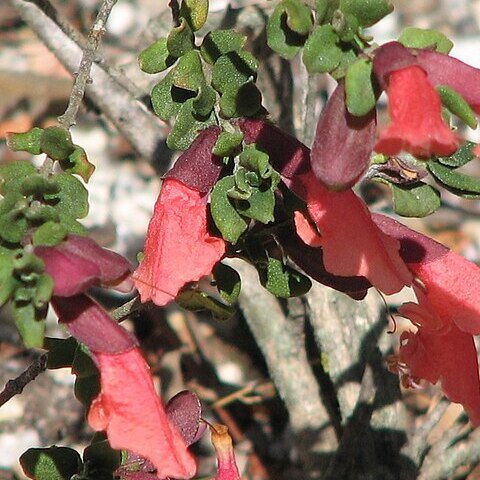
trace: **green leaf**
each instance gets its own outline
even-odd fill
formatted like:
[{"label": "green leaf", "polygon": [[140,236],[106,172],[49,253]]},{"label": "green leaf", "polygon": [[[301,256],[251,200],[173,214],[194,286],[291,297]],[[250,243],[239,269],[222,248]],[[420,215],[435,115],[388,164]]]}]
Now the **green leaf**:
[{"label": "green leaf", "polygon": [[171,56],[176,58],[180,57],[189,51],[193,50],[194,46],[194,36],[192,31],[186,20],[182,18],[178,27],[174,27],[169,34],[167,38],[167,47],[168,51]]},{"label": "green leaf", "polygon": [[441,164],[455,168],[460,167],[466,164],[476,157],[473,151],[477,144],[469,141],[465,141],[456,152],[452,155],[448,157],[438,157],[437,159]]},{"label": "green leaf", "polygon": [[342,54],[339,65],[334,70],[329,73],[337,81],[342,78],[345,77],[349,67],[357,60],[357,56],[356,52],[354,48],[345,47],[345,43],[342,47]]},{"label": "green leaf", "polygon": [[215,91],[211,86],[206,84],[202,84],[198,91],[198,95],[194,99],[192,105],[194,115],[197,115],[206,117],[210,115],[215,105],[217,95]]},{"label": "green leaf", "polygon": [[38,225],[49,221],[54,222],[60,222],[60,216],[58,212],[55,208],[50,205],[40,204],[42,203],[35,202],[34,204],[30,204],[30,206],[24,210],[24,214],[26,218],[31,224]]},{"label": "green leaf", "polygon": [[260,279],[265,288],[277,297],[284,298],[301,295],[307,292],[311,287],[311,281],[303,275],[287,266],[280,260],[269,255],[267,257],[267,267],[260,270]]},{"label": "green leaf", "polygon": [[212,70],[212,85],[218,92],[223,93],[228,91],[232,92],[240,88],[251,79],[256,79],[256,72],[258,67],[258,63],[254,56],[244,50],[237,52],[230,52],[220,57],[216,62]]},{"label": "green leaf", "polygon": [[[14,243],[20,243],[26,233],[28,226],[27,221],[21,211],[16,210],[14,205],[12,210],[6,213],[0,215],[0,237],[7,242]],[[4,207],[6,202],[8,202],[8,197],[6,197],[0,201],[0,211]]]},{"label": "green leaf", "polygon": [[180,16],[186,19],[192,31],[196,31],[203,27],[207,19],[209,6],[209,0],[183,0],[181,5],[180,12]]},{"label": "green leaf", "polygon": [[439,191],[433,187],[422,182],[418,182],[421,183],[410,186],[401,186],[393,183],[389,183],[393,196],[394,209],[397,214],[406,217],[424,217],[429,215],[436,211],[440,206],[441,200]]},{"label": "green leaf", "polygon": [[71,367],[73,363],[75,352],[79,343],[72,337],[65,339],[49,337],[45,337],[44,344],[44,348],[48,350],[47,364],[47,368],[51,369],[66,368]]},{"label": "green leaf", "polygon": [[28,348],[41,348],[44,342],[45,324],[46,309],[41,311],[36,309],[32,303],[20,302],[15,301],[12,305],[12,311],[16,326],[22,338],[24,345]]},{"label": "green leaf", "polygon": [[344,13],[340,10],[336,10],[333,16],[332,21],[332,25],[335,31],[338,35],[341,41],[346,42],[352,42],[359,31],[360,27],[358,19],[354,16],[348,13]]},{"label": "green leaf", "polygon": [[406,47],[411,48],[427,48],[431,49],[432,48],[441,53],[448,54],[453,47],[453,42],[448,39],[443,33],[433,29],[423,29],[415,27],[405,27],[399,35],[398,41]]},{"label": "green leaf", "polygon": [[66,128],[58,126],[47,127],[42,133],[41,140],[41,150],[54,160],[65,160],[75,151],[75,145],[73,144],[70,132]]},{"label": "green leaf", "polygon": [[45,194],[54,194],[60,192],[60,187],[56,181],[55,177],[46,178],[46,177],[38,173],[34,173],[24,179],[20,186],[20,192],[26,196],[41,197]]},{"label": "green leaf", "polygon": [[216,123],[213,113],[207,117],[201,117],[194,114],[193,107],[194,99],[188,99],[181,107],[177,115],[175,123],[167,138],[166,142],[168,147],[173,150],[186,150],[192,143],[196,137],[199,131],[207,127]]},{"label": "green leaf", "polygon": [[43,129],[37,127],[33,127],[30,131],[22,133],[7,133],[6,140],[7,138],[7,146],[10,150],[15,151],[25,151],[34,155],[39,155],[42,153],[41,146],[41,138],[43,131]]},{"label": "green leaf", "polygon": [[321,24],[328,23],[331,21],[334,14],[339,8],[339,0],[316,0],[315,3],[316,16],[316,20],[317,24]]},{"label": "green leaf", "polygon": [[283,4],[287,16],[286,23],[290,30],[300,35],[307,35],[313,26],[313,19],[311,9],[299,0],[283,0],[282,4]]},{"label": "green leaf", "polygon": [[69,173],[78,175],[87,183],[95,170],[95,166],[89,162],[87,155],[84,149],[79,146],[75,146],[75,149],[71,155],[66,159],[60,161],[60,165],[64,171]]},{"label": "green leaf", "polygon": [[74,389],[74,393],[76,398],[87,408],[89,408],[93,400],[97,397],[101,390],[100,383],[100,379],[99,375],[95,375],[87,377],[77,377],[75,382]]},{"label": "green leaf", "polygon": [[195,92],[198,92],[201,85],[205,84],[205,78],[203,73],[202,64],[198,51],[189,51],[180,58],[177,65],[172,71],[172,84],[179,88]]},{"label": "green leaf", "polygon": [[24,272],[28,273],[32,272],[39,273],[43,273],[45,266],[44,262],[38,257],[32,253],[25,250],[21,250],[19,249],[13,257],[13,268],[18,272]]},{"label": "green leaf", "polygon": [[139,54],[138,60],[141,70],[149,74],[155,74],[163,71],[170,67],[175,62],[176,58],[172,57],[169,52],[167,46],[167,38],[161,38],[145,49]]},{"label": "green leaf", "polygon": [[258,173],[262,179],[267,179],[271,177],[274,171],[272,167],[269,162],[269,155],[258,148],[256,144],[248,144],[243,150],[239,157],[240,164],[251,170],[258,172]]},{"label": "green leaf", "polygon": [[191,311],[197,311],[206,310],[210,311],[215,319],[220,320],[227,320],[231,318],[235,311],[235,309],[228,305],[223,304],[206,293],[195,290],[188,289],[179,293],[176,298],[176,302],[182,307]]},{"label": "green leaf", "polygon": [[94,377],[99,375],[99,371],[94,362],[90,356],[86,347],[79,343],[75,351],[74,358],[72,364],[72,372],[79,378],[83,378]]},{"label": "green leaf", "polygon": [[35,294],[33,300],[33,304],[35,308],[40,310],[46,308],[48,303],[50,300],[53,293],[54,285],[53,279],[48,274],[44,273],[37,278],[35,289]]},{"label": "green leaf", "polygon": [[57,210],[63,223],[70,225],[71,220],[83,218],[88,214],[89,207],[88,202],[88,192],[80,180],[68,173],[60,173],[55,176],[55,180],[59,183],[60,191],[55,194],[48,194],[44,195],[44,199]]},{"label": "green leaf", "polygon": [[213,148],[213,154],[222,157],[227,157],[235,155],[240,147],[243,140],[243,134],[237,127],[234,132],[224,131],[221,132]]},{"label": "green leaf", "polygon": [[263,185],[259,188],[255,188],[249,197],[249,199],[239,202],[237,211],[242,215],[251,218],[265,224],[274,221],[275,194],[274,193],[275,188],[267,185]]},{"label": "green leaf", "polygon": [[367,59],[361,58],[350,66],[347,71],[345,80],[346,98],[346,103],[347,109],[352,115],[359,116],[364,116],[374,108],[376,104],[376,97],[372,81],[372,62]]},{"label": "green leaf", "polygon": [[238,32],[229,29],[227,30],[218,30],[210,32],[205,36],[200,49],[201,54],[204,60],[212,65],[216,62],[219,57],[228,53],[240,50],[244,45],[246,41],[246,36]]},{"label": "green leaf", "polygon": [[287,15],[284,3],[279,3],[268,20],[266,28],[268,46],[275,52],[282,57],[286,59],[291,59],[296,55],[304,44],[307,38],[306,35],[301,35],[293,31],[287,24]]},{"label": "green leaf", "polygon": [[167,121],[173,116],[177,115],[182,105],[189,99],[195,97],[195,92],[190,91],[178,88],[173,85],[173,72],[169,72],[162,81],[159,82],[153,89],[151,93],[151,98],[152,106],[155,112],[162,120]]},{"label": "green leaf", "polygon": [[433,176],[437,180],[447,189],[458,195],[466,198],[475,199],[480,197],[480,178],[466,175],[444,165],[434,160],[430,160],[427,164],[428,169]]},{"label": "green leaf", "polygon": [[88,463],[89,469],[88,467],[89,472],[97,470],[100,470],[112,472],[116,470],[121,465],[122,457],[122,452],[118,450],[113,450],[107,439],[102,441],[98,441],[90,445],[84,450],[83,457],[84,462]]},{"label": "green leaf", "polygon": [[67,235],[68,231],[66,227],[62,224],[50,221],[45,223],[36,229],[32,237],[32,241],[33,245],[38,246],[53,246],[57,245],[62,242]]},{"label": "green leaf", "polygon": [[14,271],[13,264],[13,255],[0,255],[0,306],[4,305],[12,296],[13,293],[18,286],[18,282],[13,275]]},{"label": "green leaf", "polygon": [[5,196],[10,193],[14,193],[18,194],[21,185],[25,179],[36,172],[36,168],[28,161],[18,161],[16,162],[8,163],[0,166],[0,193]]},{"label": "green leaf", "polygon": [[220,112],[224,118],[251,117],[258,113],[262,105],[262,98],[261,93],[253,81],[252,79],[239,87],[235,87],[224,92],[220,99]]},{"label": "green leaf", "polygon": [[368,27],[373,25],[393,11],[393,5],[387,0],[340,0],[340,4],[339,7],[342,12],[350,14],[354,16],[358,19],[360,26],[364,27]]},{"label": "green leaf", "polygon": [[235,188],[235,180],[234,176],[226,176],[217,182],[211,194],[211,214],[216,225],[225,240],[232,244],[236,244],[240,236],[248,228],[248,223],[237,211],[230,201],[228,193],[231,189]]},{"label": "green leaf", "polygon": [[444,85],[438,85],[436,89],[440,96],[443,105],[452,113],[461,119],[466,124],[473,129],[477,129],[477,120],[474,112],[464,98],[454,90]]},{"label": "green leaf", "polygon": [[214,267],[213,273],[216,285],[223,300],[228,303],[232,304],[237,301],[239,295],[241,290],[241,279],[237,271],[231,267],[220,262]]},{"label": "green leaf", "polygon": [[80,456],[75,450],[65,447],[59,447],[53,446],[48,448],[29,448],[20,458],[20,463],[25,474],[29,478],[35,480],[71,480],[72,476],[80,472],[82,464]]},{"label": "green leaf", "polygon": [[332,71],[339,66],[343,53],[342,49],[338,46],[339,38],[331,25],[324,25],[315,27],[305,44],[303,54],[303,61],[307,69],[311,73],[324,73]]}]

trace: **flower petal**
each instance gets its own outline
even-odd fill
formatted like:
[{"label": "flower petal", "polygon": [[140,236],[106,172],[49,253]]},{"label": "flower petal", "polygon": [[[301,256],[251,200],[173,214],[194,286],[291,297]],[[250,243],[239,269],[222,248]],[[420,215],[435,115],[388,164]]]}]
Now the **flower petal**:
[{"label": "flower petal", "polygon": [[415,335],[411,332],[403,336],[403,344],[400,350],[400,360],[408,366],[411,374],[415,377],[422,378],[434,384],[440,379],[443,392],[452,402],[461,403],[464,407],[474,425],[480,425],[480,385],[477,356],[474,341],[472,336],[458,329],[455,325],[451,323],[451,327],[445,334],[432,334],[421,328]]},{"label": "flower petal", "polygon": [[151,461],[157,469],[156,475],[161,478],[170,477],[181,479],[191,478],[196,472],[195,462],[179,432],[170,424],[164,407],[155,391],[148,367],[139,349],[134,348],[126,352],[115,354],[93,352],[94,359],[100,371],[101,393],[92,403],[88,416],[88,422],[94,430],[106,430],[110,445],[115,449],[124,449],[132,451]]},{"label": "flower petal", "polygon": [[453,154],[458,149],[459,141],[457,137],[443,121],[441,114],[441,102],[439,96],[430,83],[424,70],[420,66],[412,65],[390,73],[387,90],[389,102],[388,106],[392,123],[380,132],[379,140],[375,146],[375,151],[389,155],[395,155],[404,150],[418,157],[429,157],[433,155],[446,156]]},{"label": "flower petal", "polygon": [[210,273],[215,265],[225,253],[226,245],[224,240],[209,234],[207,226],[207,206],[203,195],[199,192],[174,179],[166,179],[163,184],[161,192],[155,206],[154,212],[148,228],[144,252],[145,256],[139,267],[133,274],[134,281],[143,302],[151,300],[159,306],[164,305],[175,298],[179,291],[186,283],[199,280],[203,276]]},{"label": "flower petal", "polygon": [[374,219],[378,226],[387,234],[398,239],[401,244],[400,253],[410,269],[424,283],[428,300],[435,311],[444,322],[453,321],[463,331],[475,335],[480,334],[480,303],[477,298],[480,290],[480,267],[451,251],[437,242],[419,233],[414,231],[390,218],[380,215],[374,215]]},{"label": "flower petal", "polygon": [[[326,270],[323,261],[323,252],[321,248],[317,247],[312,247],[305,243],[295,231],[290,227],[281,227],[277,233],[277,238],[282,247],[290,259],[308,275],[315,280],[338,291],[344,292],[354,299],[359,300],[365,298],[368,290],[371,286],[370,282],[364,277],[334,275]],[[307,228],[311,228],[309,224]]]},{"label": "flower petal", "polygon": [[406,285],[410,285],[412,276],[399,254],[399,242],[385,234],[376,226],[366,205],[350,190],[342,192],[331,192],[326,189],[311,175],[304,175],[296,180],[301,182],[305,191],[308,210],[321,234],[324,264],[327,271],[335,275],[344,276],[355,276],[366,277],[373,285],[386,294],[391,294],[399,291]]}]

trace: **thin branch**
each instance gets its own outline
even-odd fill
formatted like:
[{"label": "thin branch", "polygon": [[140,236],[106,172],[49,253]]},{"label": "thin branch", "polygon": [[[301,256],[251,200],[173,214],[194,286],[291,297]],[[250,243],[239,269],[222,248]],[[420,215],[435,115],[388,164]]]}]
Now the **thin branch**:
[{"label": "thin branch", "polygon": [[321,472],[325,465],[325,457],[336,448],[336,439],[327,410],[320,397],[319,387],[306,355],[304,331],[304,318],[286,317],[276,297],[260,287],[257,273],[252,266],[240,260],[232,259],[228,262],[239,272],[242,280],[242,288],[239,299],[239,304],[248,325],[265,359],[271,377],[289,413],[291,427],[296,436],[299,452],[306,479],[320,478]]},{"label": "thin branch", "polygon": [[46,370],[47,362],[47,354],[43,354],[33,361],[33,362],[21,375],[14,379],[9,380],[1,393],[0,391],[0,407],[10,400],[14,396],[22,393],[23,389],[41,373]]},{"label": "thin branch", "polygon": [[110,316],[116,321],[120,323],[121,322],[130,316],[145,308],[148,308],[149,305],[142,304],[138,296],[122,305],[110,312]]},{"label": "thin branch", "polygon": [[[120,83],[116,76],[111,76],[104,67],[94,63],[90,73],[92,84],[87,85],[86,92],[89,97],[109,119],[140,155],[153,162],[169,159],[164,141],[167,133],[165,126],[139,101],[131,94],[130,90]],[[24,21],[29,25],[39,38],[55,55],[60,62],[72,73],[77,70],[83,53],[81,46],[64,33],[65,25],[61,28],[38,4],[25,0],[9,0]]]},{"label": "thin branch", "polygon": [[76,117],[84,96],[87,83],[91,83],[90,72],[101,38],[105,32],[105,25],[113,7],[118,0],[104,0],[101,5],[100,9],[88,35],[86,48],[85,47],[78,72],[75,77],[75,81],[69,99],[68,106],[64,114],[58,118],[59,123],[68,129],[75,124]]}]

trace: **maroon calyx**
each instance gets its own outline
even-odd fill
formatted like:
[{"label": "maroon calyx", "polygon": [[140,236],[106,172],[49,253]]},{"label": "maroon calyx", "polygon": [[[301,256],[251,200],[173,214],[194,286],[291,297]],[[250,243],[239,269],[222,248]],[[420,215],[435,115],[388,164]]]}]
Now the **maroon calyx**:
[{"label": "maroon calyx", "polygon": [[345,85],[343,79],[335,89],[321,115],[318,122],[314,141],[311,152],[311,167],[315,175],[329,190],[340,191],[347,189],[354,185],[367,170],[375,142],[376,128],[376,110],[372,109],[369,113],[361,117],[351,115],[348,111],[345,104]]},{"label": "maroon calyx", "polygon": [[435,51],[425,50],[418,50],[417,57],[418,64],[427,72],[429,80],[434,86],[444,85],[454,90],[462,96],[476,113],[480,115],[480,69],[471,66],[457,59]]},{"label": "maroon calyx", "polygon": [[284,132],[280,129],[272,124],[264,120],[241,118],[236,123],[244,135],[244,142],[247,144],[255,143],[260,149],[268,153],[272,165],[283,177],[290,178],[308,171],[310,160],[310,150],[296,138]]},{"label": "maroon calyx", "polygon": [[407,227],[401,223],[391,218],[381,214],[373,213],[372,218],[378,227],[386,234],[397,239],[400,243],[400,248],[399,253],[406,264],[426,263],[431,262],[447,254],[450,250],[446,247],[438,242]]},{"label": "maroon calyx", "polygon": [[219,177],[223,166],[222,159],[212,153],[212,152],[221,130],[218,126],[213,126],[201,131],[190,147],[182,153],[173,166],[167,173],[164,178],[173,178],[200,192],[208,192],[213,188]]},{"label": "maroon calyx", "polygon": [[379,85],[383,90],[387,90],[388,77],[392,72],[398,70],[414,65],[418,65],[417,59],[410,51],[410,50],[398,42],[392,41],[383,45],[376,50],[373,62],[373,70]]},{"label": "maroon calyx", "polygon": [[53,297],[51,301],[53,307],[60,321],[77,341],[84,344],[93,352],[100,352],[110,354],[118,354],[129,350],[137,346],[136,339],[128,331],[123,328],[108,315],[103,308],[86,295],[77,295],[70,297]]}]

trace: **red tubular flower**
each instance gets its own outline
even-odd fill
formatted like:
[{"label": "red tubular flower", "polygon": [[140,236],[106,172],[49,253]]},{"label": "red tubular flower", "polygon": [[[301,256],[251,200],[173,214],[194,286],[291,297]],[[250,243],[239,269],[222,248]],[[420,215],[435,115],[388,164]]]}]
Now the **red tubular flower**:
[{"label": "red tubular flower", "polygon": [[442,323],[441,319],[435,319],[437,312],[431,310],[419,297],[419,307],[416,311],[410,308],[401,308],[399,312],[418,326],[418,332],[404,332],[401,337],[400,356],[400,362],[406,365],[412,377],[424,379],[433,384],[440,381],[445,394],[451,401],[462,404],[467,412],[473,424],[480,425],[480,384],[477,355],[473,336],[460,330],[452,321],[442,329],[438,331],[432,329],[430,324],[425,322],[426,316],[434,320],[434,326]]},{"label": "red tubular flower", "polygon": [[[399,254],[399,242],[382,232],[372,220],[369,210],[359,197],[354,194],[352,190],[347,190],[343,192],[332,192],[323,187],[311,174],[301,176],[292,184],[294,191],[304,190],[303,197],[306,201],[309,213],[316,225],[320,234],[315,243],[320,243],[323,251],[323,259],[326,270],[335,275],[344,276],[355,276],[366,277],[372,285],[387,294],[395,293],[411,283],[412,276]],[[298,235],[305,237],[305,232],[301,230]],[[295,186],[296,182],[300,182],[300,187]]]},{"label": "red tubular flower", "polygon": [[154,389],[150,373],[133,336],[110,318],[103,308],[82,292],[94,284],[107,285],[126,284],[130,269],[130,263],[119,255],[99,247],[94,241],[85,237],[69,236],[66,241],[54,247],[37,247],[34,252],[45,262],[45,269],[54,279],[54,295],[51,301],[60,321],[77,340],[88,347],[100,371],[101,392],[91,405],[88,418],[89,424],[96,430],[106,430],[112,448],[132,450],[150,460],[162,477],[191,478],[196,470],[195,462],[188,452],[186,443],[180,434],[169,422],[164,408]]},{"label": "red tubular flower", "polygon": [[401,244],[400,254],[410,269],[422,282],[426,288],[426,295],[431,306],[444,323],[453,321],[459,329],[473,335],[480,335],[480,304],[478,300],[478,293],[480,289],[480,267],[474,264],[435,241],[414,231],[390,218],[380,215],[374,215],[374,219],[378,226],[386,233],[399,240]]},{"label": "red tubular flower", "polygon": [[480,307],[477,300],[480,286],[480,268],[432,239],[413,231],[396,221],[382,215],[375,215],[374,219],[383,231],[398,239],[401,244],[400,253],[410,269],[420,280],[424,286],[414,286],[418,304],[407,303],[400,309],[400,313],[411,320],[418,328],[417,333],[409,332],[402,335],[402,344],[400,348],[400,359],[409,369],[411,376],[424,379],[432,383],[441,382],[443,390],[448,398],[463,405],[474,425],[480,425],[480,385],[477,355],[472,335],[480,333]]},{"label": "red tubular flower", "polygon": [[456,136],[444,122],[441,115],[441,102],[439,96],[429,81],[426,73],[419,65],[411,65],[391,72],[388,77],[387,91],[389,102],[388,106],[392,123],[381,132],[374,149],[378,152],[393,156],[404,150],[418,157],[428,157],[432,155],[447,156],[452,154],[458,149],[459,141]]},{"label": "red tubular flower", "polygon": [[228,429],[225,425],[219,424],[215,424],[211,426],[211,436],[217,457],[217,474],[214,480],[240,480],[240,476],[236,462],[231,438],[228,433]]},{"label": "red tubular flower", "polygon": [[227,243],[222,239],[209,234],[207,224],[207,205],[205,195],[198,191],[173,178],[168,178],[164,180],[160,195],[155,205],[154,212],[148,228],[143,260],[133,276],[135,284],[139,292],[142,302],[150,300],[159,306],[164,305],[175,298],[179,291],[186,283],[199,280],[203,276],[210,273],[215,265],[224,255]]},{"label": "red tubular flower", "polygon": [[164,408],[154,389],[148,367],[139,350],[135,348],[125,352],[117,354],[92,353],[101,373],[101,393],[92,403],[88,416],[89,425],[96,430],[106,430],[111,446],[116,449],[124,449],[136,452],[149,459],[157,469],[156,475],[161,478],[170,477],[182,479],[190,478],[195,474],[196,468],[195,461],[188,452],[184,440],[170,423]]},{"label": "red tubular flower", "polygon": [[196,468],[195,461],[187,450],[187,445],[181,435],[169,421],[164,407],[155,391],[148,367],[133,337],[119,325],[96,303],[84,294],[68,298],[56,297],[51,301],[60,320],[75,338],[88,347],[100,372],[101,392],[92,403],[88,416],[88,422],[94,430],[105,430],[112,448],[130,450],[151,461],[157,470],[157,475],[161,478],[172,477],[181,479],[190,478],[195,474]]}]

